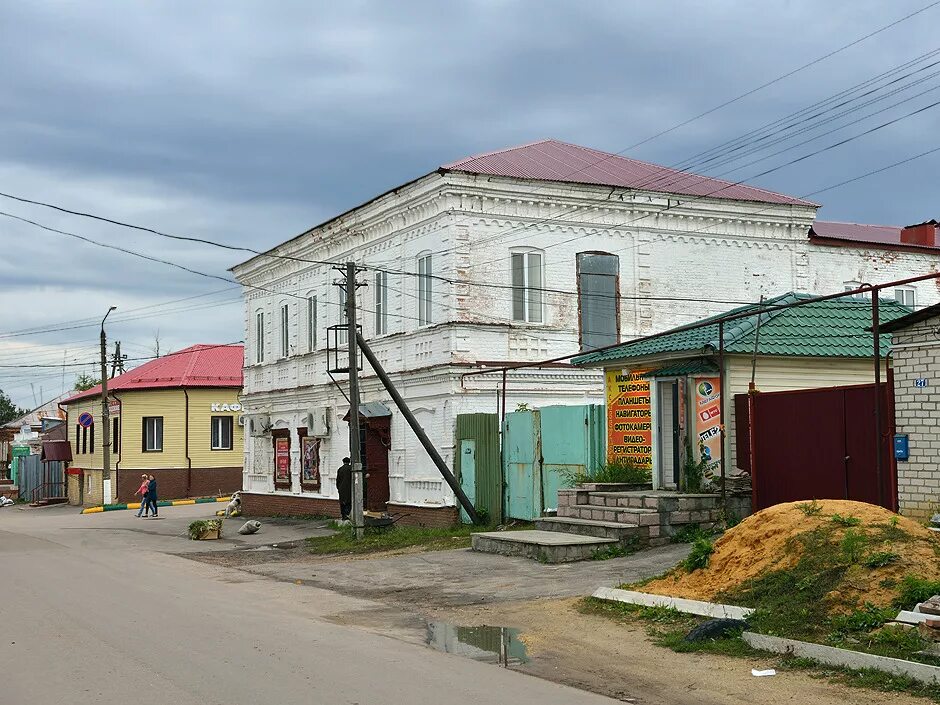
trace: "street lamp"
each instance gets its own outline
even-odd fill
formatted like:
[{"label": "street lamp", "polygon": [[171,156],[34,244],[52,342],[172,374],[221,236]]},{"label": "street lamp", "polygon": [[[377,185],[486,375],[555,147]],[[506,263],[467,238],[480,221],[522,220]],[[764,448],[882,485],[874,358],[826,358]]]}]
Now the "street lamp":
[{"label": "street lamp", "polygon": [[104,326],[106,320],[112,311],[116,310],[116,306],[111,306],[108,310],[101,322],[100,337],[101,392],[102,406],[101,416],[102,420],[102,431],[101,435],[103,464],[102,468],[102,506],[111,502],[110,453],[110,445],[111,435],[108,397],[106,358],[106,337]]}]

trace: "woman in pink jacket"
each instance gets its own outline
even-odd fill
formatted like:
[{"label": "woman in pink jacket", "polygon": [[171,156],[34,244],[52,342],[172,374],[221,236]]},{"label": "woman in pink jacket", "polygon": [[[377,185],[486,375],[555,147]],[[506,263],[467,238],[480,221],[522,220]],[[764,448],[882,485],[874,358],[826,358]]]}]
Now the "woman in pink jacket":
[{"label": "woman in pink jacket", "polygon": [[147,475],[143,473],[142,478],[142,483],[139,488],[135,493],[135,495],[140,495],[141,499],[140,508],[136,516],[139,517],[147,517],[147,512],[149,505],[148,485],[149,479]]}]

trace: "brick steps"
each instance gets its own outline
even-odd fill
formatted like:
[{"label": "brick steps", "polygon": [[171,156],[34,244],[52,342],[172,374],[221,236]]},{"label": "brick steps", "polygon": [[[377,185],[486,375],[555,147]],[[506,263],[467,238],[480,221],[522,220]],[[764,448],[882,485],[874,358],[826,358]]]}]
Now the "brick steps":
[{"label": "brick steps", "polygon": [[547,563],[563,563],[590,559],[596,551],[619,544],[616,539],[585,536],[577,534],[538,530],[491,532],[472,534],[472,550],[487,553],[528,558]]}]

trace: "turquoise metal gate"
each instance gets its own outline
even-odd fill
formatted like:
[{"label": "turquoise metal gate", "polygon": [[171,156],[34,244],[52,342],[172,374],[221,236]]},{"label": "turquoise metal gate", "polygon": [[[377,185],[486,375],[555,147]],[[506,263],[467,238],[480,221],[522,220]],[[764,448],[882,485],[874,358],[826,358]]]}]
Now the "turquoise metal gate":
[{"label": "turquoise metal gate", "polygon": [[606,451],[606,419],[603,405],[582,405],[578,406],[554,406],[532,411],[518,411],[507,414],[503,439],[503,471],[507,489],[507,516],[518,519],[531,520],[557,509],[557,491],[566,484],[567,478],[597,467],[604,462]]}]

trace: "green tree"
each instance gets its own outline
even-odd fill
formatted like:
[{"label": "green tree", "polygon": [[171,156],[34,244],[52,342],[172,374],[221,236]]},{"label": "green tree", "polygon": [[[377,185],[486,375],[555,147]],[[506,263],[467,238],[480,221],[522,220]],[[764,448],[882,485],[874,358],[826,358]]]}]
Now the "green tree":
[{"label": "green tree", "polygon": [[100,384],[100,379],[96,378],[84,373],[81,373],[76,380],[73,388],[77,391],[85,391],[99,384]]},{"label": "green tree", "polygon": [[10,422],[25,414],[27,410],[17,407],[9,397],[0,390],[0,425]]}]

